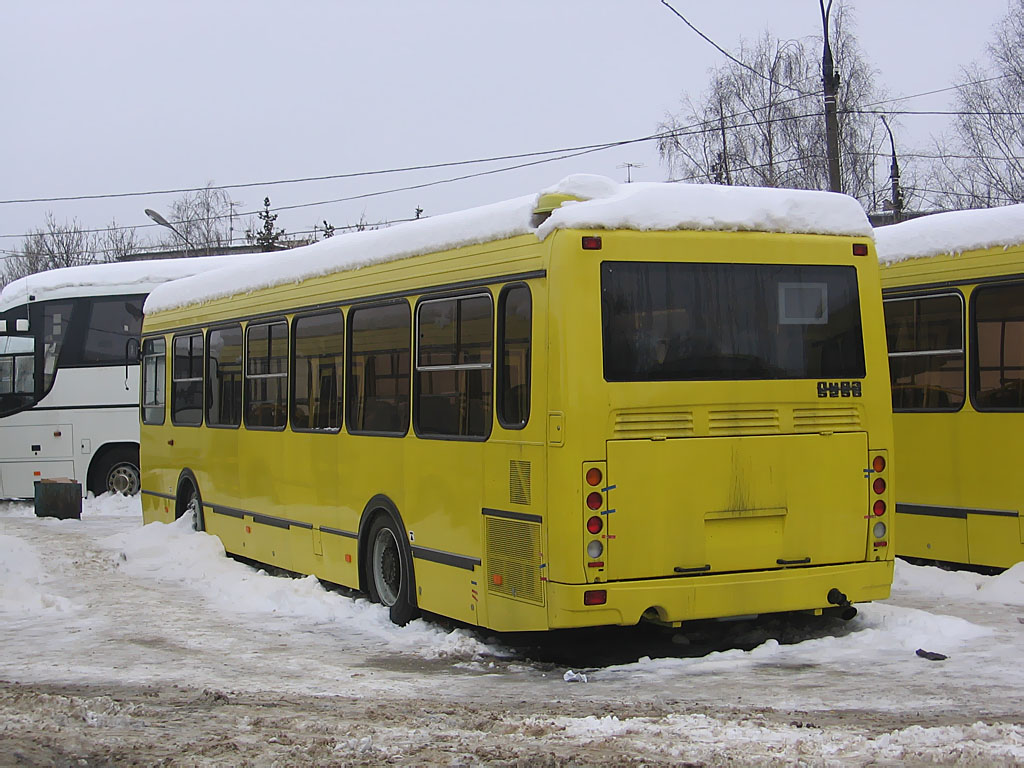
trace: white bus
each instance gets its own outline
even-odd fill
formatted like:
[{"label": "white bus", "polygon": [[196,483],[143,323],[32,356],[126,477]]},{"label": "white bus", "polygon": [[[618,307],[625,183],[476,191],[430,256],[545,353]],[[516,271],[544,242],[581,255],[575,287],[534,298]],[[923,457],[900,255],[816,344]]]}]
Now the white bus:
[{"label": "white bus", "polygon": [[43,272],[11,282],[0,294],[0,499],[33,497],[35,480],[64,476],[78,481],[95,494],[111,490],[131,495],[139,490],[138,341],[142,319],[142,305],[148,293],[159,284],[226,265],[240,256],[218,256],[87,265]]}]

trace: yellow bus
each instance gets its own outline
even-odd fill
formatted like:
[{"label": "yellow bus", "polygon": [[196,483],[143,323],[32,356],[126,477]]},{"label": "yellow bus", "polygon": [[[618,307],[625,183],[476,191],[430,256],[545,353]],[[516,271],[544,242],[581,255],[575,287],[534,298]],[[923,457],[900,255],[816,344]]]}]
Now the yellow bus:
[{"label": "yellow bus", "polygon": [[876,240],[880,259],[891,374],[895,434],[900,475],[896,509],[900,534],[897,554],[914,558],[1004,569],[1024,559],[1024,490],[1018,482],[1019,463],[1024,456],[1024,204],[1002,208],[938,214],[877,229]]},{"label": "yellow bus", "polygon": [[575,176],[538,195],[334,239],[156,290],[147,300],[143,334],[142,483],[144,520],[169,522],[192,510],[196,526],[220,537],[227,552],[364,591],[402,624],[421,610],[501,631],[683,621],[791,611],[854,615],[851,603],[888,597],[893,567],[889,461],[892,433],[878,268],[867,218],[852,198],[824,193],[665,184],[618,185],[602,177]]}]

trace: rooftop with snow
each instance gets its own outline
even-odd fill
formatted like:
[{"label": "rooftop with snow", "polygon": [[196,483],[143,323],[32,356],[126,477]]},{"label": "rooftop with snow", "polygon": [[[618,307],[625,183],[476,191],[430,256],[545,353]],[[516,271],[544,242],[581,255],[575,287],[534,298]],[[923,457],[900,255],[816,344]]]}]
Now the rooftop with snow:
[{"label": "rooftop with snow", "polygon": [[996,208],[959,211],[935,214],[875,229],[876,248],[881,264],[891,264],[909,259],[946,255],[958,255],[967,251],[1011,247],[1024,244],[1024,204]]},{"label": "rooftop with snow", "polygon": [[[627,229],[643,231],[693,230],[799,233],[870,237],[873,231],[859,202],[845,195],[815,191],[666,183],[617,183],[603,176],[572,175],[538,194],[398,225],[387,229],[350,233],[292,250],[246,257],[243,263],[208,274],[168,283],[155,289],[145,304],[145,312],[154,313],[375,264],[523,235],[533,235],[541,241],[557,229]],[[539,200],[547,194],[572,196],[538,226],[533,215]]]},{"label": "rooftop with snow", "polygon": [[51,270],[23,277],[5,286],[0,294],[0,311],[32,301],[65,298],[84,295],[114,295],[132,293],[147,293],[160,284],[216,269],[224,268],[239,259],[239,255],[217,256],[92,264]]}]

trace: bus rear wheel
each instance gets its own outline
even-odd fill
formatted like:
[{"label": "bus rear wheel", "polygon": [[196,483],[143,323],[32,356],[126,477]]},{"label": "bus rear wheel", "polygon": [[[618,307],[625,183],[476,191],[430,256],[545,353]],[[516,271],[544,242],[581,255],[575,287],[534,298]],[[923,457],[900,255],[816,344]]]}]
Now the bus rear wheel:
[{"label": "bus rear wheel", "polygon": [[412,594],[411,577],[411,557],[405,539],[389,516],[379,514],[370,527],[367,543],[367,576],[366,581],[371,601],[380,603],[389,609],[390,619],[394,623],[402,627],[417,616],[418,610]]},{"label": "bus rear wheel", "polygon": [[89,488],[96,496],[106,492],[119,493],[126,496],[136,495],[140,489],[141,482],[138,450],[127,447],[118,447],[104,453],[90,470]]}]

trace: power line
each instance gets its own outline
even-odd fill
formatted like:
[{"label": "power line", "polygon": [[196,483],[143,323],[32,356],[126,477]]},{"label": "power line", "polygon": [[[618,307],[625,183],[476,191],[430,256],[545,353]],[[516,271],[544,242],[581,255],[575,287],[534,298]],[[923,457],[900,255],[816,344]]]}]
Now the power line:
[{"label": "power line", "polygon": [[694,32],[730,60],[759,77],[775,85],[798,93],[805,97],[815,97],[819,94],[806,93],[789,84],[779,82],[761,72],[734,56],[701,31],[665,0],[661,0],[662,4],[670,10]]}]

